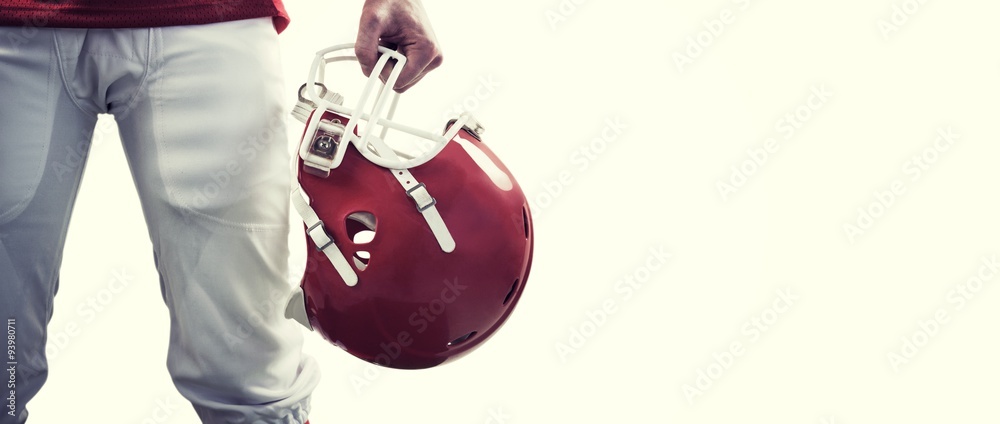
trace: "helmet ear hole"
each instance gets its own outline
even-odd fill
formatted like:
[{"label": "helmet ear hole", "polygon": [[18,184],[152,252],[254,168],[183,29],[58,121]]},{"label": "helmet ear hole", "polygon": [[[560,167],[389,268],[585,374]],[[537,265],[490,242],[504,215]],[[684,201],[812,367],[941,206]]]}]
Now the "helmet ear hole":
[{"label": "helmet ear hole", "polygon": [[377,220],[372,212],[362,211],[349,214],[345,221],[347,236],[356,244],[365,244],[370,242],[374,239],[377,229]]},{"label": "helmet ear hole", "polygon": [[[353,243],[357,245],[363,245],[372,242],[376,234],[377,224],[377,220],[371,212],[365,211],[353,212],[345,218],[346,231],[348,236]],[[355,252],[351,259],[355,268],[359,271],[364,271],[370,262],[371,256],[370,252],[366,250],[360,250]]]}]

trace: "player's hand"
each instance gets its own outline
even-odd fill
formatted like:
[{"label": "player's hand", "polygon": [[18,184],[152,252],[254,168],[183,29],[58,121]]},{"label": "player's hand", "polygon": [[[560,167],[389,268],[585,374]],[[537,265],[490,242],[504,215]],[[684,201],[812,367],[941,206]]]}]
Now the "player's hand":
[{"label": "player's hand", "polygon": [[[397,50],[408,59],[393,88],[397,92],[404,92],[419,81],[430,71],[441,65],[443,58],[438,43],[424,9],[420,0],[366,0],[363,7],[355,50],[365,76],[370,76],[379,56],[377,49],[380,44]],[[388,66],[382,73],[381,79],[386,82],[389,72]]]}]

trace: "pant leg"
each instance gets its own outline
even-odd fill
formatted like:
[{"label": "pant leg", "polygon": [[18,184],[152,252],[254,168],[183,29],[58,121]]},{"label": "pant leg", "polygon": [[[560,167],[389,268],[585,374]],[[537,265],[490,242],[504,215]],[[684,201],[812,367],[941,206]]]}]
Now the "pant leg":
[{"label": "pant leg", "polygon": [[311,394],[320,376],[314,360],[303,355],[301,330],[283,316],[283,306],[289,290],[287,265],[288,207],[290,171],[285,128],[284,90],[276,36],[269,18],[208,25],[154,29],[150,63],[144,95],[120,112],[114,111],[149,228],[165,302],[170,309],[171,327],[168,367],[177,388],[194,406],[204,423],[305,423]]},{"label": "pant leg", "polygon": [[[79,186],[97,117],[96,112],[80,109],[66,93],[58,64],[53,30],[38,29],[31,38],[23,36],[19,28],[0,28],[0,110],[0,319],[14,319],[16,349],[15,382],[16,409],[12,417],[9,409],[3,407],[0,423],[24,423],[28,415],[25,404],[39,392],[47,377],[48,367],[45,355],[46,327],[53,313],[53,299],[58,287],[61,258],[70,215]],[[7,44],[9,32],[17,34],[19,43]],[[3,384],[3,399],[9,396],[7,384]],[[9,361],[4,348],[4,364]],[[4,383],[10,380],[5,372]]]}]

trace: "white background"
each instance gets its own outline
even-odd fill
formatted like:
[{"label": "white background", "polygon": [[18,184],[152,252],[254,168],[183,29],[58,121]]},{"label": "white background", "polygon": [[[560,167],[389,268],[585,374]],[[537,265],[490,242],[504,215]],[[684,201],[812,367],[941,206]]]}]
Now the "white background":
[{"label": "white background", "polygon": [[[1000,320],[1000,290],[984,264],[1000,252],[1000,204],[997,200],[1000,100],[1000,4],[984,1],[870,1],[721,0],[680,2],[515,0],[500,2],[430,2],[426,5],[445,53],[445,64],[403,98],[404,114],[429,127],[438,127],[443,112],[465,102],[488,128],[486,140],[513,171],[535,207],[536,249],[532,275],[516,312],[496,337],[472,355],[442,368],[416,372],[385,370],[358,391],[350,378],[364,375],[366,365],[310,333],[306,348],[322,365],[323,380],[313,399],[313,424],[413,422],[506,423],[723,423],[996,422],[1000,348],[995,327]],[[29,406],[34,422],[197,423],[194,412],[175,391],[165,369],[168,317],[160,296],[145,228],[114,126],[102,118],[72,223],[50,335],[75,322],[82,328],[52,356],[49,383]],[[294,23],[281,37],[290,105],[315,50],[354,39],[361,2],[287,1]],[[88,323],[76,310],[123,271],[131,283]],[[859,223],[859,207],[876,215],[859,236],[849,237],[843,225]],[[671,258],[656,271],[644,268],[651,248],[670,252]],[[807,109],[812,87],[834,93],[815,110]],[[946,149],[934,150],[939,128],[958,134]],[[620,284],[627,275],[644,280],[628,299]],[[796,112],[809,118],[791,134],[783,118]],[[596,142],[610,121],[625,125],[620,134]],[[878,22],[892,23],[894,7],[905,7],[895,18],[899,29],[884,35]],[[952,289],[976,286],[961,309]],[[915,180],[914,155],[933,158]],[[789,307],[776,302],[778,289],[797,296]],[[303,255],[302,235],[292,233],[293,257]],[[896,180],[906,191],[878,203]],[[730,22],[713,26],[718,35],[701,34],[722,13]],[[679,70],[675,58],[690,48],[691,62]],[[778,147],[763,159],[759,151],[770,137]],[[603,319],[591,312],[606,303],[615,306]],[[940,310],[947,322],[920,325]],[[752,330],[753,318],[768,320],[767,330]],[[723,197],[717,185],[741,183]],[[737,342],[741,356],[723,354]],[[967,281],[984,269],[983,284]],[[291,139],[296,142],[300,126],[291,124]],[[904,338],[921,346],[904,351]],[[500,86],[478,90],[484,79]],[[685,384],[702,393],[686,396]],[[162,404],[174,407],[163,420]],[[734,167],[748,170],[734,180]],[[890,353],[908,361],[892,364]]]}]

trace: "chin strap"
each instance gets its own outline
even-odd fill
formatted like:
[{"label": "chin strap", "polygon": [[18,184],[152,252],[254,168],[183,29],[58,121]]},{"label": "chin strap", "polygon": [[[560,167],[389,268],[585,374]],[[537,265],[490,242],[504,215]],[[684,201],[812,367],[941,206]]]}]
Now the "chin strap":
[{"label": "chin strap", "polygon": [[[417,210],[424,218],[443,251],[449,253],[455,250],[455,242],[451,234],[436,207],[437,201],[430,194],[425,184],[420,182],[406,169],[389,169],[406,193],[414,202]],[[371,136],[368,141],[380,157],[392,160],[400,160],[395,152],[378,137]]]},{"label": "chin strap", "polygon": [[291,196],[292,204],[300,215],[307,226],[307,233],[315,245],[317,249],[323,252],[348,286],[355,286],[358,281],[358,277],[339,248],[334,242],[326,230],[323,222],[303,195],[300,187],[296,187],[292,192]]}]

